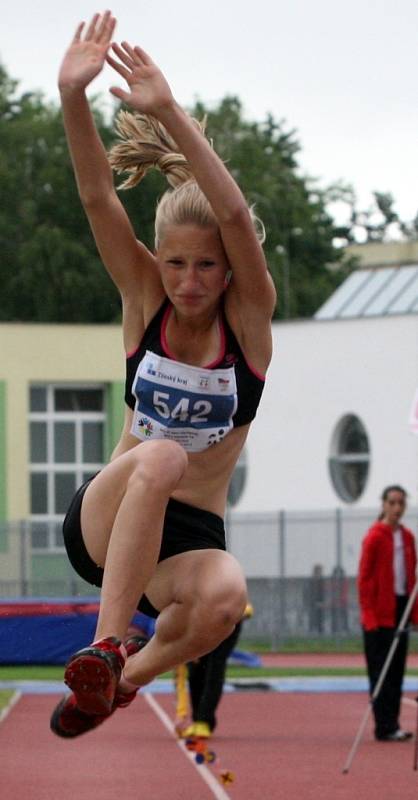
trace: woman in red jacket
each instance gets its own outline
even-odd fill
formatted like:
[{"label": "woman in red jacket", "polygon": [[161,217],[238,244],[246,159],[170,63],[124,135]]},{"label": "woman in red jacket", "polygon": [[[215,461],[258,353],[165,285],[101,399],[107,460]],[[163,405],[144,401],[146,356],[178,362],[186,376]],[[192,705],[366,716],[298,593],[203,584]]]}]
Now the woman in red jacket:
[{"label": "woman in red jacket", "polygon": [[[406,509],[406,492],[402,487],[394,485],[386,488],[382,495],[382,511],[378,519],[368,531],[363,541],[358,580],[359,598],[364,639],[364,644],[371,695],[378,681],[397,628],[415,583],[416,559],[415,539],[412,532],[399,523]],[[385,679],[378,695],[373,704],[375,724],[375,739],[383,741],[405,741],[413,735],[399,727],[400,705],[408,645],[408,634],[405,629],[401,634]],[[413,606],[410,619],[412,623],[418,624],[418,601]]]}]

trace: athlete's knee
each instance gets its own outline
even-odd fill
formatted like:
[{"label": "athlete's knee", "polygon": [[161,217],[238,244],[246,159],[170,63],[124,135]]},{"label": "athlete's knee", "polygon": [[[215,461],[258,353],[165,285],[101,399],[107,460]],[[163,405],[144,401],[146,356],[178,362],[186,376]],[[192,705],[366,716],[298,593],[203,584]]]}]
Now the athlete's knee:
[{"label": "athlete's knee", "polygon": [[128,488],[144,487],[151,491],[170,492],[176,487],[183,476],[188,463],[187,454],[181,446],[174,442],[160,440],[143,444],[135,448],[132,454],[132,470],[128,480]]},{"label": "athlete's knee", "polygon": [[216,592],[212,600],[212,606],[215,623],[220,627],[224,627],[228,629],[228,636],[232,631],[236,625],[242,618],[248,598],[245,583],[236,581],[230,584],[227,596],[224,590]]},{"label": "athlete's knee", "polygon": [[245,581],[235,578],[228,581],[223,581],[221,585],[213,585],[201,594],[195,607],[196,635],[204,638],[209,637],[212,641],[212,645],[215,646],[230,636],[236,625],[242,618],[248,598]]}]

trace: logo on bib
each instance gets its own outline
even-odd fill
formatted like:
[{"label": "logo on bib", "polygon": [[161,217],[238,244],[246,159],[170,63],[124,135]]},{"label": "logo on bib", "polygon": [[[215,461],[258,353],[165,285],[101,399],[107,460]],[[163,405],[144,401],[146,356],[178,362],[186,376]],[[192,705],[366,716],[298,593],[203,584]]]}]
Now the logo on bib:
[{"label": "logo on bib", "polygon": [[151,437],[154,429],[151,420],[146,417],[142,417],[138,419],[137,423],[140,434],[141,433],[146,437]]},{"label": "logo on bib", "polygon": [[220,429],[214,433],[209,434],[207,441],[208,446],[210,446],[218,443],[223,440],[224,437],[227,431],[224,430],[224,429]]}]

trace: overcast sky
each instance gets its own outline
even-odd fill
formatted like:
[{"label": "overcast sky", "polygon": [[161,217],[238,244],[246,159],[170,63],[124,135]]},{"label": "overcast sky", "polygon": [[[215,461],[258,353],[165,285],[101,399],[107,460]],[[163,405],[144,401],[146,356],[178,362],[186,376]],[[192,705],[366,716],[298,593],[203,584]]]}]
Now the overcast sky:
[{"label": "overcast sky", "polygon": [[[402,219],[412,219],[418,211],[418,151],[417,56],[418,0],[349,0],[206,0],[162,0],[155,2],[140,0],[115,0],[110,7],[118,20],[115,40],[124,39],[143,46],[164,71],[179,102],[189,106],[197,96],[211,105],[229,93],[240,96],[246,117],[261,122],[270,111],[277,120],[285,119],[288,128],[296,129],[302,149],[298,159],[303,172],[318,179],[320,187],[342,178],[354,186],[362,209],[371,204],[373,190],[390,191],[396,199],[396,208]],[[59,64],[78,22],[104,9],[89,0],[31,0],[10,0],[3,5],[0,59],[11,77],[19,81],[19,92],[40,89],[48,99],[57,100],[56,77]],[[108,85],[119,80],[108,66],[91,89],[107,94]]]}]

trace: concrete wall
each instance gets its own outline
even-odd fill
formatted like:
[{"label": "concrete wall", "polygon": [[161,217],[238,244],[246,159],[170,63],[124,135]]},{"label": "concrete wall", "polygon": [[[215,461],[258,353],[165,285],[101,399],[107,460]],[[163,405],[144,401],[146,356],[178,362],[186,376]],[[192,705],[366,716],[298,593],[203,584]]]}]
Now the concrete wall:
[{"label": "concrete wall", "polygon": [[[384,484],[401,482],[409,492],[411,505],[418,504],[418,439],[408,429],[408,417],[414,393],[418,385],[418,315],[327,321],[297,321],[273,324],[274,354],[259,412],[250,432],[247,445],[248,472],[244,492],[236,508],[240,512],[270,512],[279,510],[330,509],[345,505],[338,497],[329,477],[328,461],[333,433],[342,416],[349,413],[358,415],[366,428],[371,448],[371,467],[365,492],[354,505],[359,508],[375,507]],[[93,383],[109,384],[124,381],[124,359],[120,326],[46,325],[1,324],[0,329],[0,380],[4,381],[6,432],[5,485],[8,519],[24,519],[29,514],[28,445],[29,385],[34,382]]]},{"label": "concrete wall", "polygon": [[[376,513],[383,486],[395,482],[406,486],[413,518],[407,520],[417,533],[415,509],[418,505],[418,437],[409,432],[408,416],[418,381],[418,315],[330,321],[299,321],[273,324],[274,353],[262,402],[247,442],[247,476],[243,494],[230,517],[229,539],[232,552],[238,557],[248,577],[274,580],[278,576],[308,576],[317,561],[322,564],[327,576],[338,562],[343,565],[347,575],[356,575],[361,539]],[[124,411],[121,390],[124,373],[124,358],[120,326],[19,325],[5,324],[0,325],[0,379],[3,390],[2,473],[2,505],[9,520],[26,520],[29,514],[29,388],[31,383],[102,383],[109,388],[111,422],[108,426],[107,439],[116,439]],[[329,477],[328,462],[334,429],[343,416],[350,413],[358,415],[366,428],[371,449],[370,471],[365,491],[356,503],[348,505],[340,501]],[[17,581],[23,569],[35,577],[59,572],[56,562],[47,555],[45,563],[28,566],[11,531],[0,530],[0,579],[15,573]],[[285,532],[280,530],[280,509],[286,509]],[[340,508],[343,512],[340,542],[337,521]]]},{"label": "concrete wall", "polygon": [[261,407],[251,430],[248,442],[248,475],[245,490],[238,507],[239,511],[262,511],[310,509],[328,509],[345,505],[338,497],[329,477],[328,462],[333,434],[342,415],[353,413],[360,418],[368,434],[371,453],[369,478],[364,492],[355,507],[375,507],[384,485],[400,482],[408,491],[411,504],[418,504],[418,438],[409,431],[408,419],[414,394],[418,384],[418,315],[406,316],[324,321],[298,321],[274,324],[274,354]]},{"label": "concrete wall", "polygon": [[114,326],[7,324],[0,324],[0,380],[5,381],[6,453],[5,490],[7,494],[7,519],[23,519],[29,515],[29,477],[28,473],[29,453],[29,386],[33,382],[76,383],[109,383],[124,380],[124,357],[120,327]]},{"label": "concrete wall", "polygon": [[345,252],[347,256],[354,256],[358,259],[360,267],[370,267],[395,266],[418,263],[418,241],[414,240],[408,241],[376,242],[370,242],[362,244],[354,244],[345,248]]}]

